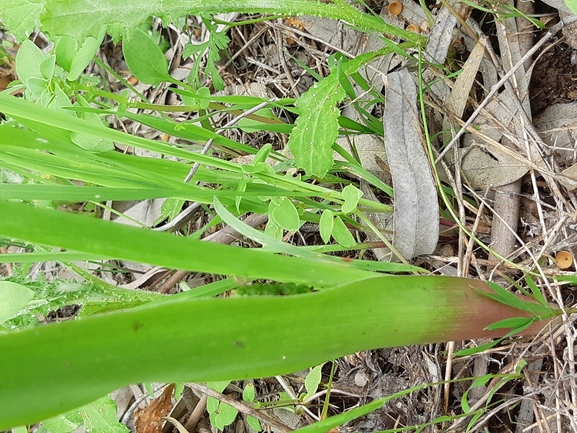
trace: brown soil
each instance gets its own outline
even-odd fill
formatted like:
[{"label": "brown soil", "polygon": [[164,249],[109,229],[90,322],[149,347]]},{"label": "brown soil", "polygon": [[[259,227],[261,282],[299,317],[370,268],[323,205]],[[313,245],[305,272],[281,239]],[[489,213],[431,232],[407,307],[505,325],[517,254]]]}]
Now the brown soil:
[{"label": "brown soil", "polygon": [[571,102],[577,100],[577,50],[574,50],[562,41],[553,45],[539,56],[532,75],[531,104],[533,113],[536,113],[553,104]]}]

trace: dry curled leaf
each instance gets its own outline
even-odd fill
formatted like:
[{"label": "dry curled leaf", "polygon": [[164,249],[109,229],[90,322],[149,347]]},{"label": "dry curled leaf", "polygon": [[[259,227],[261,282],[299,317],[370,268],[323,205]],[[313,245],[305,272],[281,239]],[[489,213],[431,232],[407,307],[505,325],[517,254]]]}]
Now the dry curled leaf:
[{"label": "dry curled leaf", "polygon": [[404,68],[398,71],[387,75],[388,82],[385,103],[384,122],[386,151],[393,181],[394,197],[394,227],[393,244],[405,258],[411,258],[421,254],[429,254],[433,252],[438,242],[439,228],[439,210],[435,184],[427,157],[421,142],[420,125],[417,114],[416,95],[416,87],[412,77],[408,70]]},{"label": "dry curled leaf", "polygon": [[442,8],[437,16],[436,21],[430,33],[425,52],[425,58],[429,61],[441,64],[443,64],[446,58],[453,39],[453,30],[457,22],[456,18],[447,8]]},{"label": "dry curled leaf", "polygon": [[475,143],[472,147],[458,149],[462,156],[461,169],[470,186],[475,189],[484,189],[488,187],[497,187],[514,181],[520,178],[528,171],[527,167],[505,152],[493,146],[489,149],[481,144]]},{"label": "dry curled leaf", "polygon": [[152,401],[149,406],[143,409],[138,409],[135,413],[135,421],[137,433],[161,433],[162,431],[163,418],[169,414],[172,407],[172,396],[174,389],[174,385],[172,384],[165,388],[160,396]]}]

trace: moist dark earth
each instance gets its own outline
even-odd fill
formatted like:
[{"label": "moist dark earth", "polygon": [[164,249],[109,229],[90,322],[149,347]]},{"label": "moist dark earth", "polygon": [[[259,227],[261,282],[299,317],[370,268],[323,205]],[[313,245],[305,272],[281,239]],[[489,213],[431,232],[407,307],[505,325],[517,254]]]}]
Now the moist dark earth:
[{"label": "moist dark earth", "polygon": [[533,113],[536,114],[546,107],[558,103],[565,103],[577,100],[577,51],[561,41],[556,43],[550,48],[540,54],[537,58],[538,59],[533,72],[531,82],[531,104]]}]

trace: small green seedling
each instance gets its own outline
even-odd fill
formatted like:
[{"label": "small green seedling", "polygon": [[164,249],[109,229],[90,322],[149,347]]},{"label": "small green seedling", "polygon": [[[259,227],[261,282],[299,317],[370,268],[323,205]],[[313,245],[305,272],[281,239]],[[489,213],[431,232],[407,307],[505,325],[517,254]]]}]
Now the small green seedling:
[{"label": "small green seedling", "polygon": [[[233,423],[237,416],[238,412],[235,408],[212,397],[208,397],[207,402],[207,412],[208,410],[211,425],[221,430],[225,427]],[[218,392],[223,392],[230,382],[231,381],[219,381],[215,382],[210,382],[206,385]]]},{"label": "small green seedling", "polygon": [[[242,397],[245,402],[252,404],[256,403],[256,396],[254,384],[253,382],[249,382],[244,388]],[[247,422],[250,427],[254,430],[258,432],[262,431],[262,428],[258,419],[254,417],[249,415],[247,418]]]}]

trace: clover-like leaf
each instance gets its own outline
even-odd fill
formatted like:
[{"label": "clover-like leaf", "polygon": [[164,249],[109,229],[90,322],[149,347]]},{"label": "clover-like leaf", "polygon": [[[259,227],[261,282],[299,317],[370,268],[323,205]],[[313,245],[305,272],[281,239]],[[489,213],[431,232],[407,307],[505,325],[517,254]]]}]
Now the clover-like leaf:
[{"label": "clover-like leaf", "polygon": [[342,206],[343,213],[348,214],[353,212],[357,206],[360,199],[363,194],[364,193],[353,185],[348,185],[343,189],[342,194],[345,201]]},{"label": "clover-like leaf", "polygon": [[138,28],[134,28],[126,33],[123,43],[123,53],[127,64],[131,72],[137,79],[143,83],[154,85],[158,85],[163,82],[173,80],[168,73],[168,63],[164,55],[156,42],[146,33]]}]

